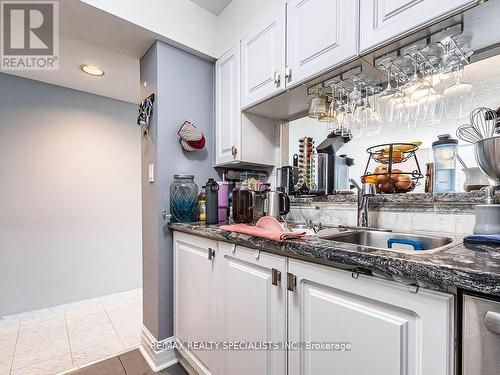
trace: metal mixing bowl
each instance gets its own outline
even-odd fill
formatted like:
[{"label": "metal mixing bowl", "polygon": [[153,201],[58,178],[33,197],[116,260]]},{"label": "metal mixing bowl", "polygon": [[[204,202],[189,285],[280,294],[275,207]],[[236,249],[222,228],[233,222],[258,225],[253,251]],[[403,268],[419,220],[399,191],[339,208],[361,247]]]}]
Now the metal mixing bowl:
[{"label": "metal mixing bowl", "polygon": [[475,143],[475,155],[478,165],[481,169],[490,179],[494,180],[497,185],[500,185],[500,136],[484,139]]}]

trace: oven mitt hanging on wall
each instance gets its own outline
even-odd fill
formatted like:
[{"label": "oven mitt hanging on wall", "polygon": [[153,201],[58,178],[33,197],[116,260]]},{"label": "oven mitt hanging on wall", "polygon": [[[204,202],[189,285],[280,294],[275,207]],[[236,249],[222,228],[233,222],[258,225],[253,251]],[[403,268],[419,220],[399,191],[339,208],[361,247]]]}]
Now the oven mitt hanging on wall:
[{"label": "oven mitt hanging on wall", "polygon": [[188,121],[185,121],[179,130],[177,134],[179,135],[183,149],[190,152],[203,149],[205,146],[206,141],[203,134],[195,125]]}]

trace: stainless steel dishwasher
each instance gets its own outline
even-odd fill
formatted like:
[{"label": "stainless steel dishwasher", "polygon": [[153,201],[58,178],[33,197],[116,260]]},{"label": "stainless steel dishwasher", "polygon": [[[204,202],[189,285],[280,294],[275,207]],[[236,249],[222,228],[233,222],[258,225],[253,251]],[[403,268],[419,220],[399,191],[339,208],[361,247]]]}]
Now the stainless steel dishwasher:
[{"label": "stainless steel dishwasher", "polygon": [[493,300],[470,295],[463,295],[463,318],[462,345],[463,375],[496,375],[500,374],[500,300]]}]

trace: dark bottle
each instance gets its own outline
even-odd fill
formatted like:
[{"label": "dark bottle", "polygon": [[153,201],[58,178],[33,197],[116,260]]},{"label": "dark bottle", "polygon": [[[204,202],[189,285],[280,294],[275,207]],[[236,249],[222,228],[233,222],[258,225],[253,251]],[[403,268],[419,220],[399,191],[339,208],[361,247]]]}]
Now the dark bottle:
[{"label": "dark bottle", "polygon": [[210,178],[204,187],[205,191],[206,218],[206,224],[211,225],[218,224],[219,220],[218,219],[218,194],[219,186],[214,179]]},{"label": "dark bottle", "polygon": [[237,223],[251,223],[253,220],[253,211],[255,204],[255,193],[249,189],[247,183],[242,183],[240,187],[236,187],[233,191],[233,195],[232,199],[233,209],[232,208],[233,216],[233,220]]}]

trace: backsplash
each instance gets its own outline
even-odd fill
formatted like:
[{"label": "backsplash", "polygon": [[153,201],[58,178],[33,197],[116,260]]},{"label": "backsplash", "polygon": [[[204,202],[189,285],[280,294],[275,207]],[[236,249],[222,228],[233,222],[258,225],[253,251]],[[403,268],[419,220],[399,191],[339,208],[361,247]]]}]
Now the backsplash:
[{"label": "backsplash", "polygon": [[[371,226],[403,231],[427,231],[444,233],[471,234],[473,229],[475,218],[473,210],[467,209],[463,209],[460,213],[454,212],[442,213],[439,208],[432,210],[428,209],[422,210],[409,209],[405,210],[400,207],[396,210],[391,209],[389,205],[385,207],[380,203],[375,205],[384,208],[380,209],[375,208],[370,213]],[[320,222],[324,225],[329,226],[333,226],[341,224],[355,226],[357,223],[357,208],[355,202],[349,203],[340,203],[316,202],[312,204],[294,204],[292,207],[287,219],[297,222],[303,223],[309,220],[316,224]]]}]

